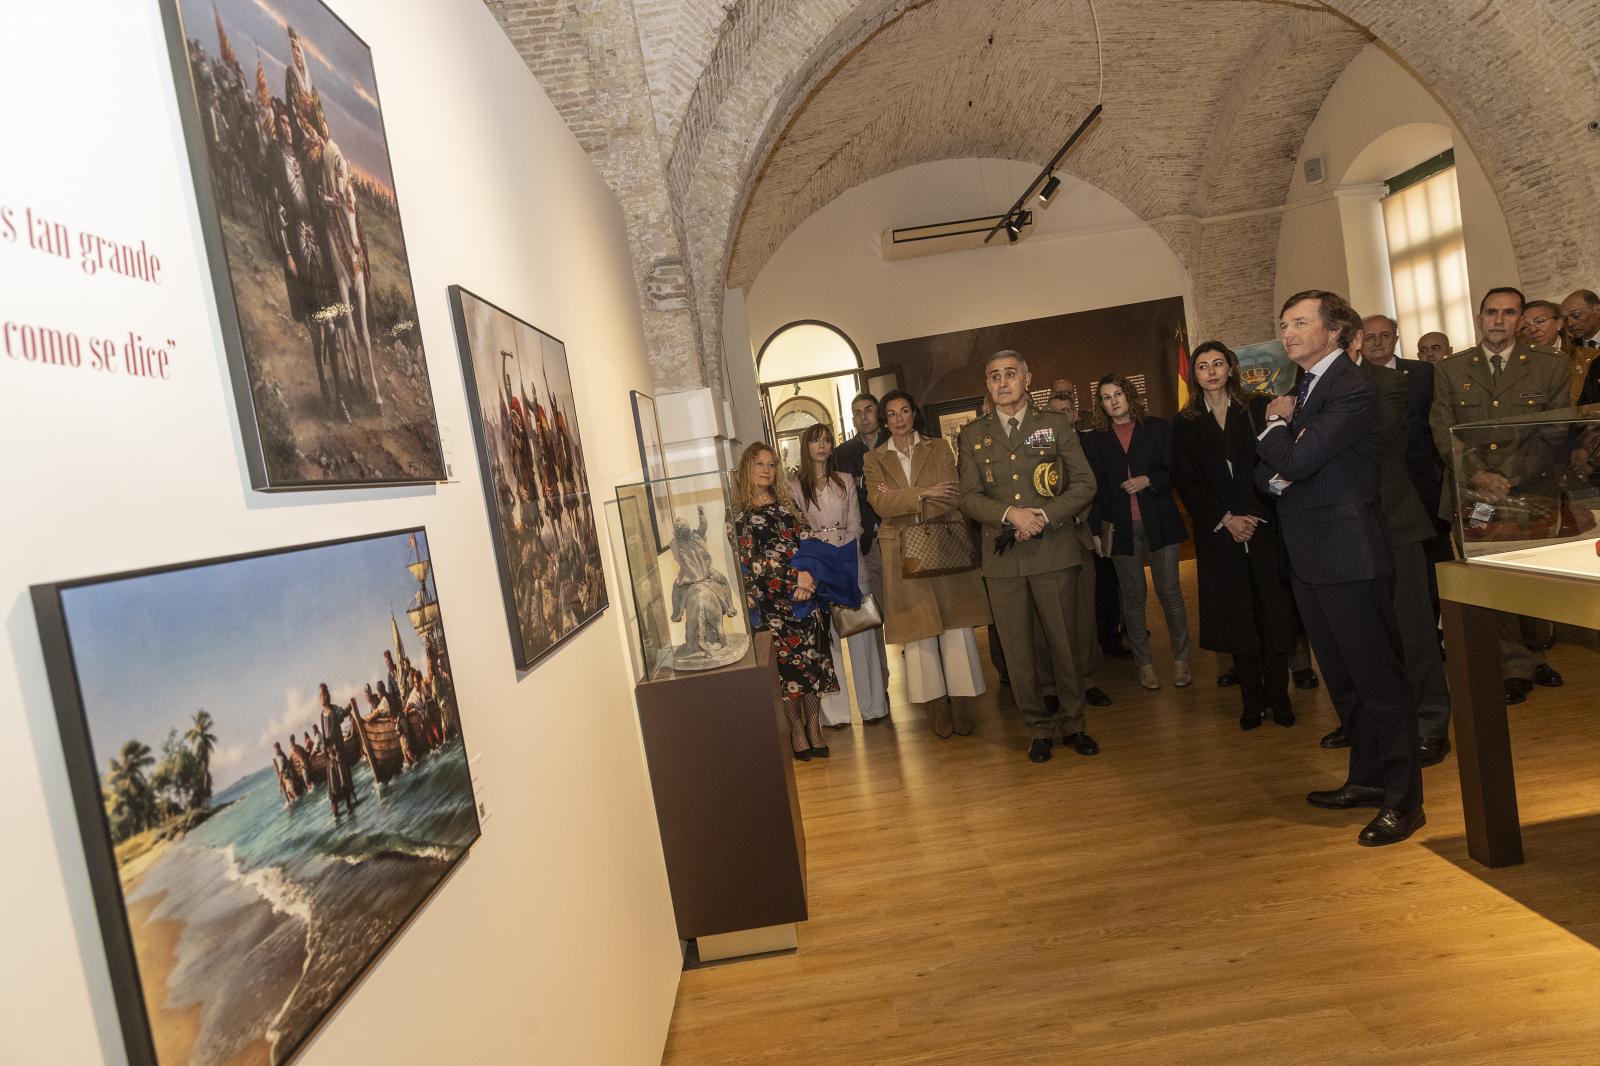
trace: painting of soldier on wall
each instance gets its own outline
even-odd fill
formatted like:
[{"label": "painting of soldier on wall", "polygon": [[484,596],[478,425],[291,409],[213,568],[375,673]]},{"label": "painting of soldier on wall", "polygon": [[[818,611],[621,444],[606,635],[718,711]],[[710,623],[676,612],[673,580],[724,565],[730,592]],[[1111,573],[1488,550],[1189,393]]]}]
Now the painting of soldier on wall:
[{"label": "painting of soldier on wall", "polygon": [[489,516],[517,667],[525,670],[605,609],[608,603],[594,511],[588,485],[564,343],[457,285],[449,290]]},{"label": "painting of soldier on wall", "polygon": [[269,490],[438,481],[446,475],[370,50],[320,0],[168,0],[165,11],[200,210],[253,486]]}]

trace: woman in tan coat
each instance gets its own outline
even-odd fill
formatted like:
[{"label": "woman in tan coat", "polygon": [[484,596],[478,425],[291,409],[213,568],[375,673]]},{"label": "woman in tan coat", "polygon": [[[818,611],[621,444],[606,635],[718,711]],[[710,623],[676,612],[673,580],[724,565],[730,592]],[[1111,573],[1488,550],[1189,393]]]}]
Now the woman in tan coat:
[{"label": "woman in tan coat", "polygon": [[908,700],[918,704],[932,702],[933,732],[942,737],[971,734],[973,726],[966,702],[986,690],[973,627],[990,623],[988,601],[979,571],[925,578],[904,578],[902,570],[902,538],[907,527],[932,520],[964,521],[957,508],[957,469],[954,455],[945,439],[922,437],[923,415],[909,394],[896,389],[880,401],[891,438],[865,455],[864,474],[869,501],[882,520],[878,535],[883,550],[885,641],[903,645]]}]

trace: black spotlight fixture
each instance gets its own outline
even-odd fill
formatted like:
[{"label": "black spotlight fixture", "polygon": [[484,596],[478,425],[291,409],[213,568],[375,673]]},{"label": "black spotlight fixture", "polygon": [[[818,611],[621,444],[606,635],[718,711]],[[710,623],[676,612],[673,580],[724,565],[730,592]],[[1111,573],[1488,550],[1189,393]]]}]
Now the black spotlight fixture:
[{"label": "black spotlight fixture", "polygon": [[1053,196],[1057,193],[1061,185],[1061,181],[1059,177],[1052,174],[1044,185],[1039,194],[1039,199],[1041,204],[1048,205]]},{"label": "black spotlight fixture", "polygon": [[1009,242],[1014,243],[1018,241],[1023,223],[1020,215],[1012,215],[1005,223],[1005,227],[1008,237]]}]

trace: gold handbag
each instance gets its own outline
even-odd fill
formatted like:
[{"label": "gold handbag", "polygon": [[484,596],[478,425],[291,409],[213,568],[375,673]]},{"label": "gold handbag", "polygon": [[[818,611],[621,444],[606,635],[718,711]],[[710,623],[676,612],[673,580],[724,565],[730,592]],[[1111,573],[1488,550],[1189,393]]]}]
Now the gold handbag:
[{"label": "gold handbag", "polygon": [[952,519],[942,519],[919,523],[904,528],[901,536],[902,556],[902,576],[906,578],[926,578],[972,571],[979,567],[979,552],[972,533],[965,520],[959,517]]},{"label": "gold handbag", "polygon": [[883,625],[883,619],[876,600],[871,593],[863,592],[859,607],[850,608],[835,604],[830,609],[830,616],[833,632],[842,639]]}]

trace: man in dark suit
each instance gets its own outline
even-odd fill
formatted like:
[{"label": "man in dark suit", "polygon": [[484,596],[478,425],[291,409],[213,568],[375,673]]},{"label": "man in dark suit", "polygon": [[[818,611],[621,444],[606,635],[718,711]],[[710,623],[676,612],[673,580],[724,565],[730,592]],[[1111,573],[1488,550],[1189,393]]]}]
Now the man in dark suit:
[{"label": "man in dark suit", "polygon": [[[1435,565],[1453,559],[1449,523],[1437,518],[1445,470],[1437,451],[1430,426],[1430,411],[1434,394],[1435,364],[1419,359],[1403,359],[1396,353],[1397,329],[1394,319],[1380,315],[1367,317],[1362,324],[1365,343],[1360,356],[1367,363],[1395,370],[1405,375],[1407,386],[1405,397],[1405,468],[1434,529],[1422,548],[1426,564],[1428,597],[1434,620],[1439,617],[1439,601]],[[1425,709],[1419,709],[1425,725],[1432,725],[1433,720]],[[1424,750],[1425,765],[1433,752]],[[1431,338],[1443,338],[1443,334],[1427,334]]]},{"label": "man in dark suit", "polygon": [[[868,585],[881,611],[886,609],[883,586],[882,549],[876,542],[880,519],[868,501],[865,479],[863,475],[865,452],[881,445],[888,436],[888,430],[882,426],[878,399],[870,393],[861,393],[852,400],[851,412],[856,434],[835,449],[835,460],[838,470],[852,475],[856,484],[862,529],[860,546],[866,565]],[[877,644],[884,677],[888,678],[888,666],[885,646],[880,628]]]},{"label": "man in dark suit", "polygon": [[1335,705],[1347,707],[1351,745],[1347,781],[1337,789],[1309,793],[1310,804],[1335,810],[1374,805],[1380,812],[1357,837],[1364,847],[1402,842],[1425,823],[1416,715],[1402,663],[1401,641],[1393,603],[1394,571],[1381,505],[1379,457],[1381,426],[1379,388],[1342,352],[1340,334],[1355,313],[1339,295],[1310,289],[1288,298],[1280,314],[1279,332],[1286,354],[1305,372],[1294,393],[1268,406],[1268,424],[1258,439],[1257,485],[1279,497],[1277,515],[1299,609]]},{"label": "man in dark suit", "polygon": [[[1401,634],[1403,664],[1419,720],[1419,760],[1424,767],[1440,763],[1449,750],[1448,730],[1450,703],[1437,634],[1437,614],[1429,600],[1429,564],[1423,547],[1436,533],[1433,514],[1424,508],[1407,467],[1411,454],[1407,433],[1420,423],[1430,458],[1437,462],[1427,425],[1427,407],[1431,403],[1433,367],[1418,363],[1426,373],[1427,390],[1419,411],[1414,384],[1425,375],[1410,375],[1366,358],[1367,349],[1362,345],[1357,362],[1379,388],[1381,405],[1380,498],[1394,566],[1394,607]],[[1361,328],[1371,344],[1373,318],[1359,325],[1352,321],[1350,329]],[[1343,746],[1324,739],[1323,747]]]}]

